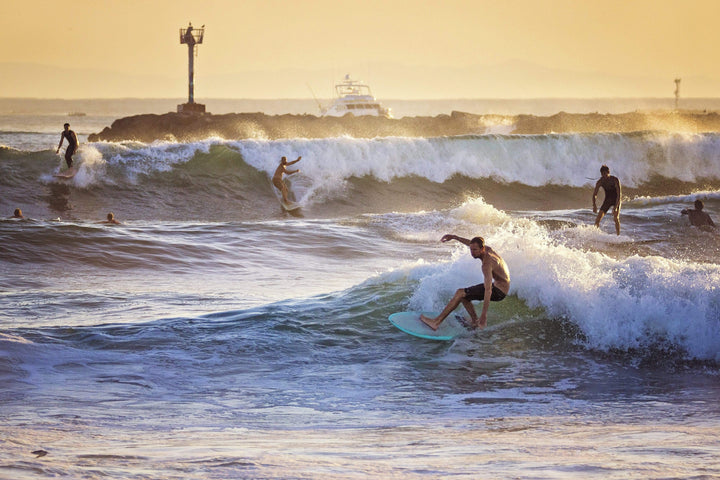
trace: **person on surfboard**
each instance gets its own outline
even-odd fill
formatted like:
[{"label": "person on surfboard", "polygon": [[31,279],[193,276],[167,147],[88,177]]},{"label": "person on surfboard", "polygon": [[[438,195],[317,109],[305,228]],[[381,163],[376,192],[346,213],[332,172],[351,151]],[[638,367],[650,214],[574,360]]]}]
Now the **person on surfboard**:
[{"label": "person on surfboard", "polygon": [[[462,303],[471,318],[471,326],[483,328],[487,325],[487,314],[490,301],[502,301],[508,293],[510,286],[510,275],[506,264],[499,254],[485,244],[483,237],[478,236],[471,239],[467,239],[453,234],[446,234],[441,238],[441,242],[456,240],[468,246],[472,257],[482,261],[482,270],[485,282],[474,286],[458,289],[453,297],[448,303],[442,312],[435,318],[431,318],[421,315],[421,320],[433,330],[437,330],[446,317]],[[483,301],[483,307],[479,320],[471,300]]]},{"label": "person on surfboard", "polygon": [[300,161],[302,157],[300,155],[295,161],[288,162],[285,156],[283,156],[272,178],[273,185],[281,192],[283,201],[287,204],[291,203],[288,198],[288,189],[286,185],[283,181],[283,175],[289,175],[300,172],[300,170],[288,170],[286,167],[294,164]]},{"label": "person on surfboard", "polygon": [[76,135],[74,131],[69,129],[70,125],[69,123],[64,123],[64,132],[61,132],[61,137],[56,153],[58,153],[65,139],[69,140],[68,141],[68,146],[65,153],[65,159],[69,170],[71,168],[73,163],[72,156],[76,151],[78,147],[79,143]]},{"label": "person on surfboard", "polygon": [[[620,235],[620,222],[619,217],[621,206],[621,194],[622,194],[620,182],[617,177],[610,175],[610,168],[606,165],[602,165],[600,169],[601,177],[597,182],[592,197],[593,209],[593,213],[597,213],[595,226],[599,228],[600,222],[611,206],[613,206],[613,216],[617,235]],[[601,186],[605,192],[605,199],[601,207],[599,213],[596,204],[596,197]]]}]

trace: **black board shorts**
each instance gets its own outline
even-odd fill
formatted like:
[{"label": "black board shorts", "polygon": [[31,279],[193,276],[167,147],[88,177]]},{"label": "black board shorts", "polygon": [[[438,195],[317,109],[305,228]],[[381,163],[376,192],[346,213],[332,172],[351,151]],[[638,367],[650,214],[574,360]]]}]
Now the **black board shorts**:
[{"label": "black board shorts", "polygon": [[75,152],[77,150],[77,146],[75,145],[69,145],[66,149],[65,155],[65,159],[68,166],[69,167],[73,166],[72,165],[72,156]]},{"label": "black board shorts", "polygon": [[600,211],[604,212],[606,215],[611,206],[612,206],[616,205],[617,201],[617,196],[616,194],[614,195],[606,195],[606,196],[602,205],[600,208]]},{"label": "black board shorts", "polygon": [[[485,294],[485,288],[484,284],[478,284],[464,289],[465,293],[465,298],[469,300],[474,300],[483,301]],[[494,285],[493,284],[490,301],[499,301],[503,300],[507,295]]]}]

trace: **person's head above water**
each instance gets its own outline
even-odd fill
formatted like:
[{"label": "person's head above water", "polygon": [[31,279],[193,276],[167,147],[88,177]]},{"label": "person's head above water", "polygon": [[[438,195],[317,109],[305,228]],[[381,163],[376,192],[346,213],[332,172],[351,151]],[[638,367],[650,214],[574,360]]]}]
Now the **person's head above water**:
[{"label": "person's head above water", "polygon": [[695,201],[694,204],[696,210],[703,210],[704,206],[704,203],[700,200],[699,199]]},{"label": "person's head above water", "polygon": [[610,173],[610,168],[606,165],[602,165],[600,169],[601,176],[606,174],[609,175]]}]

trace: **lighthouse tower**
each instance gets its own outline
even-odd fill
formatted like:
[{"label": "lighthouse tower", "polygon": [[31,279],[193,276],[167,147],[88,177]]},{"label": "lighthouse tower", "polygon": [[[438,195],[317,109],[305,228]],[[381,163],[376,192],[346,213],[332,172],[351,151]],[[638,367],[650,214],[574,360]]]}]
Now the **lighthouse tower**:
[{"label": "lighthouse tower", "polygon": [[194,58],[196,54],[197,45],[202,44],[204,35],[204,24],[201,28],[195,29],[190,22],[188,28],[180,28],[180,43],[188,45],[188,102],[184,104],[178,105],[177,109],[178,113],[205,114],[205,104],[194,103]]}]

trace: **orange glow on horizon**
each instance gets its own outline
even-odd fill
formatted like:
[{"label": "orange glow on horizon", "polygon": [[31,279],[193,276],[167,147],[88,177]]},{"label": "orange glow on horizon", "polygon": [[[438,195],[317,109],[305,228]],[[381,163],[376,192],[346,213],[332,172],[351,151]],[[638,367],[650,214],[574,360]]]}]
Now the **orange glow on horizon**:
[{"label": "orange glow on horizon", "polygon": [[0,51],[0,95],[67,98],[114,97],[183,97],[187,90],[187,51],[178,41],[178,30],[192,21],[195,26],[206,25],[206,35],[196,61],[196,98],[309,98],[312,90],[320,97],[330,97],[332,83],[347,72],[369,81],[379,98],[487,98],[673,96],[674,78],[683,77],[681,94],[691,97],[720,97],[720,64],[707,52],[720,43],[720,31],[714,24],[720,13],[720,3],[713,0],[670,1],[666,0],[603,1],[545,0],[449,0],[444,2],[389,0],[350,1],[346,0],[212,0],[202,2],[184,0],[116,1],[78,0],[66,5],[47,0],[13,1],[0,20],[0,36],[7,47]]}]

